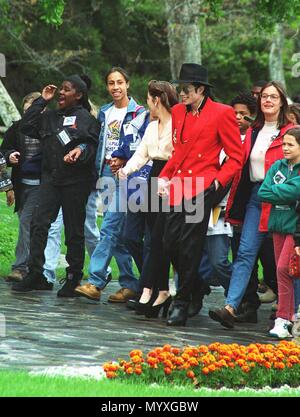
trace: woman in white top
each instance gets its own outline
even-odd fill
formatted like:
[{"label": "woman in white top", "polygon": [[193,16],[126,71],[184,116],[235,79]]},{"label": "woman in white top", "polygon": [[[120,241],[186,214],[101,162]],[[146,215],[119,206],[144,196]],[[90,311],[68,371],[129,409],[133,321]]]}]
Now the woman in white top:
[{"label": "woman in white top", "polygon": [[[136,309],[137,314],[144,314],[148,317],[158,317],[159,312],[163,307],[163,314],[166,315],[169,306],[171,302],[168,283],[170,262],[164,250],[162,240],[164,228],[165,214],[162,209],[162,200],[157,194],[157,178],[164,166],[171,156],[173,148],[172,143],[172,128],[171,107],[179,102],[175,88],[169,82],[151,80],[148,85],[148,91],[147,102],[153,121],[147,126],[143,139],[131,159],[127,162],[126,166],[118,171],[119,178],[124,179],[144,166],[151,159],[153,163],[148,182],[148,209],[146,219],[148,229],[149,228],[151,237],[150,242],[150,252],[146,262],[144,263],[141,278],[143,287],[143,291]],[[156,199],[157,209],[153,208]]]},{"label": "woman in white top", "polygon": [[[227,207],[227,213],[230,221],[235,224],[243,222],[242,232],[237,256],[234,262],[229,288],[224,308],[210,310],[209,315],[212,319],[221,323],[225,327],[234,328],[235,315],[245,292],[260,248],[268,233],[268,219],[271,206],[260,201],[257,194],[268,170],[275,161],[283,158],[282,143],[282,136],[292,125],[288,123],[287,114],[288,105],[286,93],[280,84],[275,81],[270,81],[263,86],[258,101],[258,112],[252,127],[247,130],[244,146],[245,150],[244,166],[240,177],[235,178],[232,185]],[[285,178],[278,179],[284,182]]]}]

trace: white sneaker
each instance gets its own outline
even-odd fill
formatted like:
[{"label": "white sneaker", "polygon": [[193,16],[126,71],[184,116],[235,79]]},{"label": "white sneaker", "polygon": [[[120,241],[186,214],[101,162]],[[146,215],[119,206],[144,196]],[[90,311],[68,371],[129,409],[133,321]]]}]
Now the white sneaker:
[{"label": "white sneaker", "polygon": [[280,318],[278,318],[275,320],[275,324],[273,328],[269,331],[269,335],[280,339],[291,338],[293,337],[291,333],[289,332],[288,328],[292,323],[288,320]]}]

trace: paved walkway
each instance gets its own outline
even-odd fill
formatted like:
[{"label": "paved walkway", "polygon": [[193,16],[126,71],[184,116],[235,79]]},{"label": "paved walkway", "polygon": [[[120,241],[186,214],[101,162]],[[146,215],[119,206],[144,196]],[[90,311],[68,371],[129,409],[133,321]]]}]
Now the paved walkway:
[{"label": "paved walkway", "polygon": [[234,330],[225,329],[208,317],[208,309],[223,305],[223,294],[221,288],[214,288],[210,296],[205,298],[204,307],[198,316],[189,320],[186,327],[175,328],[166,326],[164,319],[147,319],[137,315],[123,305],[110,304],[106,302],[108,295],[118,288],[118,284],[112,281],[103,295],[100,303],[93,302],[83,298],[69,299],[56,298],[56,291],[46,293],[37,291],[25,294],[12,293],[9,285],[0,278],[0,315],[5,315],[6,327],[6,337],[0,337],[0,368],[13,369],[36,369],[54,366],[82,366],[101,365],[108,360],[114,360],[121,357],[126,358],[131,349],[137,348],[147,351],[154,347],[169,343],[175,346],[206,344],[216,341],[230,343],[273,342],[267,336],[268,318],[270,311],[270,305],[262,306],[259,313],[259,324],[237,325]]}]

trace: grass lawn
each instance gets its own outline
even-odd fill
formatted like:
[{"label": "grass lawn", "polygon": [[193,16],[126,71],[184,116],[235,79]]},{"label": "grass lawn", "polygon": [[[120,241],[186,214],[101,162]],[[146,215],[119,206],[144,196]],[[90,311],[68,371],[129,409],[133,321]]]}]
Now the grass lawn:
[{"label": "grass lawn", "polygon": [[300,390],[287,388],[257,391],[251,390],[241,390],[237,391],[229,390],[213,390],[204,388],[196,390],[188,387],[152,386],[148,386],[143,384],[135,385],[130,383],[120,382],[105,379],[99,381],[91,379],[73,377],[69,378],[61,377],[54,377],[35,375],[30,375],[26,372],[0,371],[0,397],[6,397],[10,396],[17,397],[119,397],[279,397],[300,397]]},{"label": "grass lawn", "polygon": [[[17,214],[13,212],[13,207],[7,207],[5,193],[0,193],[0,277],[8,275],[11,270],[11,265],[15,258],[14,252],[18,236],[18,218]],[[115,259],[113,258],[111,263],[112,273],[114,279],[118,278],[118,268]],[[87,277],[88,273],[89,257],[86,251],[84,270],[84,276]],[[65,275],[65,268],[57,268],[57,279],[62,279]],[[62,254],[66,254],[66,248],[64,242],[64,232],[62,235]],[[101,225],[102,218],[98,216],[98,224]],[[134,264],[135,273],[137,274],[137,270]]]}]

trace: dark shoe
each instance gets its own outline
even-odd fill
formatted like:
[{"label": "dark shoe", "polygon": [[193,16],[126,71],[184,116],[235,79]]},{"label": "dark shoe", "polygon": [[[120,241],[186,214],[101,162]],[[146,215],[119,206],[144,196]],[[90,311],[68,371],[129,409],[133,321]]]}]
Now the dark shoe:
[{"label": "dark shoe", "polygon": [[191,301],[188,308],[188,317],[192,317],[198,314],[202,308],[203,304],[203,300],[205,295],[209,295],[211,293],[211,289],[210,288],[207,284],[203,283],[199,285],[199,287],[194,290],[191,299]]},{"label": "dark shoe", "polygon": [[234,328],[234,316],[225,308],[221,308],[219,309],[213,310],[209,310],[209,317],[215,321],[219,322],[222,325],[227,328]]},{"label": "dark shoe", "polygon": [[167,314],[172,301],[172,297],[170,296],[162,303],[154,306],[152,305],[148,306],[148,308],[146,308],[145,316],[148,318],[157,318],[159,315],[160,310],[163,309],[162,317],[165,318],[167,317]]},{"label": "dark shoe", "polygon": [[167,321],[167,325],[170,326],[185,326],[188,316],[188,302],[183,302],[174,301],[169,312],[169,316]]},{"label": "dark shoe", "polygon": [[235,322],[240,323],[256,323],[258,322],[257,315],[257,310],[252,310],[254,311],[248,310],[238,315],[234,318]]},{"label": "dark shoe", "polygon": [[137,315],[146,315],[146,313],[149,307],[151,307],[154,302],[158,296],[158,292],[157,290],[153,290],[149,301],[146,303],[142,303],[138,301],[136,304],[136,306],[135,310]]},{"label": "dark shoe", "polygon": [[66,278],[63,279],[59,281],[60,284],[64,284],[62,286],[57,293],[58,298],[59,297],[68,297],[72,298],[76,297],[80,297],[80,295],[74,291],[75,289],[80,283],[82,276],[74,275],[72,273],[68,273]]},{"label": "dark shoe", "polygon": [[126,307],[131,310],[136,310],[136,307],[138,303],[138,300],[135,298],[131,299],[129,299],[126,303]]},{"label": "dark shoe", "polygon": [[31,274],[29,273],[21,282],[13,284],[12,289],[13,291],[22,292],[27,292],[35,290],[39,290],[43,291],[52,290],[53,288],[53,284],[48,282],[46,278],[42,275],[37,275]]}]

